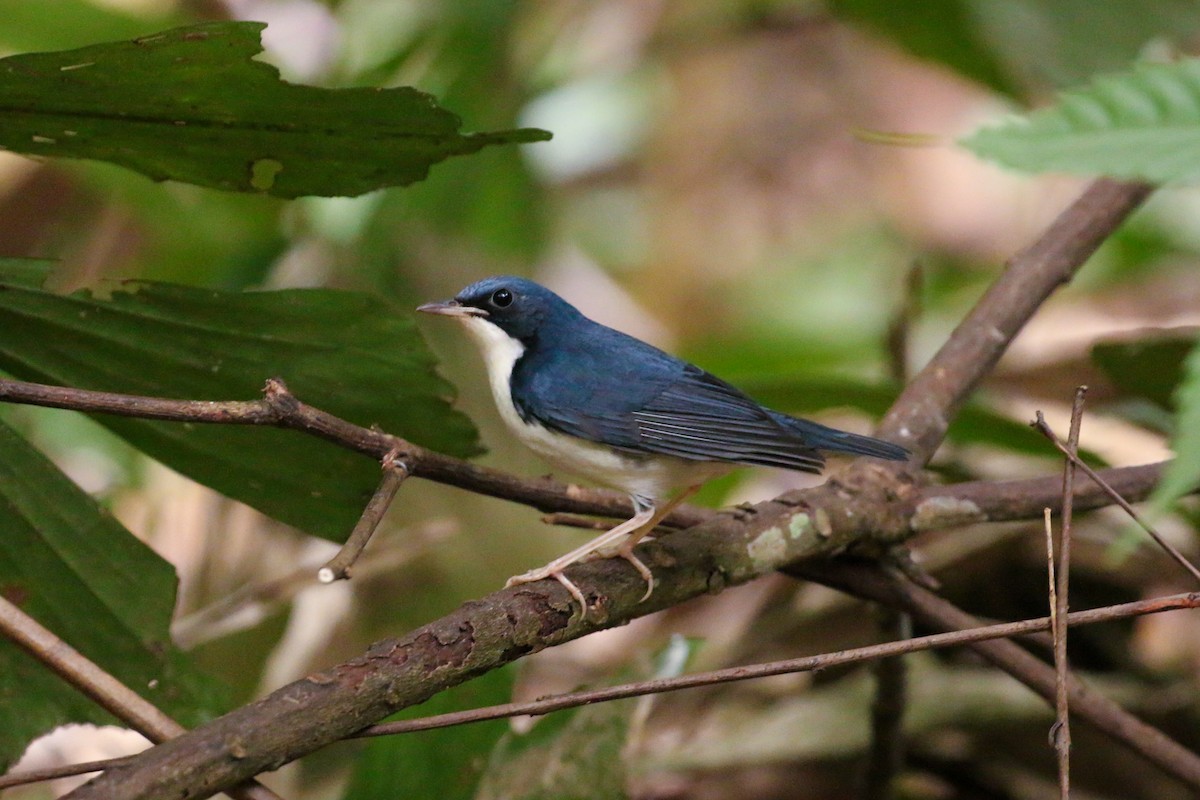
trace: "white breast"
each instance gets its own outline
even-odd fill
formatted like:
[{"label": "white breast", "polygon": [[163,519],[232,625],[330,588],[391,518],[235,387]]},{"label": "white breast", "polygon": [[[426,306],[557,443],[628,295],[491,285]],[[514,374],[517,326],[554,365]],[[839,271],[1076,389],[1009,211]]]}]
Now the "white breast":
[{"label": "white breast", "polygon": [[604,446],[553,431],[535,422],[527,423],[520,416],[512,401],[509,385],[513,367],[524,352],[525,345],[482,317],[460,317],[462,322],[481,350],[489,376],[489,381],[497,408],[504,423],[526,446],[555,466],[600,484],[651,500],[663,499],[674,489],[704,482],[727,472],[732,465],[713,462],[697,462],[665,456],[646,459],[621,455]]}]

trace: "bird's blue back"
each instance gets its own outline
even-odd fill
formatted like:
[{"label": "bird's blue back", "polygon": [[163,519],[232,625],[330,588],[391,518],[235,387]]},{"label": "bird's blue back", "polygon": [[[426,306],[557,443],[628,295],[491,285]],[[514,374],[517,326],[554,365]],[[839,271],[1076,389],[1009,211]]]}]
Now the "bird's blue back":
[{"label": "bird's blue back", "polygon": [[588,319],[559,296],[530,280],[500,275],[477,283],[459,293],[459,301],[477,306],[499,289],[507,288],[515,298],[510,308],[492,308],[489,319],[523,344],[525,350],[513,366],[510,391],[515,408],[526,422],[535,422],[552,429],[635,454],[660,454],[695,460],[757,464],[819,473],[824,461],[816,448],[893,459],[906,458],[906,450],[890,443],[840,431],[764,408],[740,390],[695,366],[635,338]]}]

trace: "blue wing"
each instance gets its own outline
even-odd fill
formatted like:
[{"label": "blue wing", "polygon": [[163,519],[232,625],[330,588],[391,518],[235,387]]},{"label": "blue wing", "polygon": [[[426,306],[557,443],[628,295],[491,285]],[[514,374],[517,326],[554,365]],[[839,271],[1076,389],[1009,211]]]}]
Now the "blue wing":
[{"label": "blue wing", "polygon": [[791,419],[764,408],[736,388],[702,370],[631,337],[589,321],[586,330],[559,340],[553,348],[530,347],[514,368],[511,385],[514,403],[523,417],[559,431],[635,453],[668,455],[686,459],[771,466],[817,473],[825,462],[802,432],[783,423]]}]

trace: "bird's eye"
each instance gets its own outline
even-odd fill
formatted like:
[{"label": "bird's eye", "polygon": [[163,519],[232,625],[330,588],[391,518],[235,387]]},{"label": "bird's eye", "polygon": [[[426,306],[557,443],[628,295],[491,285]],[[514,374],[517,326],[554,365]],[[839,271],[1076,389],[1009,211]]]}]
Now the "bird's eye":
[{"label": "bird's eye", "polygon": [[513,294],[507,289],[502,288],[494,292],[491,298],[491,302],[494,306],[502,308],[509,306],[513,301]]}]

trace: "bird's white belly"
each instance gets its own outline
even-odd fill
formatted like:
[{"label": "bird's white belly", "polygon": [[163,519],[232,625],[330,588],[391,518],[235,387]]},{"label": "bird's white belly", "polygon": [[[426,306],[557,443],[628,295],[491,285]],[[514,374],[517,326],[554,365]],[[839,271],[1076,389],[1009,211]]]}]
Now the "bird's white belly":
[{"label": "bird's white belly", "polygon": [[554,431],[535,422],[527,423],[520,416],[511,399],[510,378],[514,365],[524,352],[524,345],[485,319],[465,316],[462,321],[479,346],[484,358],[494,399],[502,420],[520,441],[554,466],[597,483],[651,500],[666,498],[673,489],[700,484],[731,470],[731,465],[713,462],[692,461],[668,456],[641,457],[621,454],[608,447]]}]

